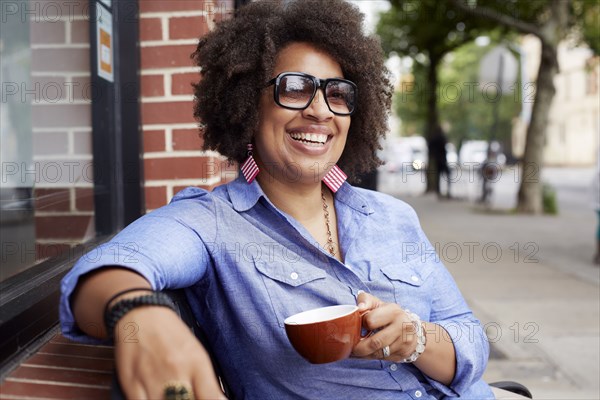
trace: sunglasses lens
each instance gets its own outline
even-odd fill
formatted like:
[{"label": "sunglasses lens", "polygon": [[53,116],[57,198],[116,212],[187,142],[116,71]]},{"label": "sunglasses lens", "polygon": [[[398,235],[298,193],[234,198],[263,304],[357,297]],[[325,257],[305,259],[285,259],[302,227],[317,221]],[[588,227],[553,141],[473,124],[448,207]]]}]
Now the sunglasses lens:
[{"label": "sunglasses lens", "polygon": [[306,108],[310,101],[315,90],[315,86],[313,81],[306,77],[295,75],[286,75],[281,78],[278,88],[278,98],[282,106],[291,108],[300,109]]},{"label": "sunglasses lens", "polygon": [[[294,109],[306,109],[310,104],[316,91],[316,84],[314,80],[306,76],[286,73],[280,76],[277,88],[277,98],[280,105],[287,108]],[[333,79],[328,81],[325,89],[326,101],[331,111],[336,114],[343,115],[349,115],[354,111],[356,98],[356,91],[355,86],[347,81],[339,79]]]},{"label": "sunglasses lens", "polygon": [[355,103],[355,88],[347,82],[339,80],[333,80],[328,82],[326,89],[326,95],[327,101],[332,112],[339,114],[349,114],[353,112]]}]

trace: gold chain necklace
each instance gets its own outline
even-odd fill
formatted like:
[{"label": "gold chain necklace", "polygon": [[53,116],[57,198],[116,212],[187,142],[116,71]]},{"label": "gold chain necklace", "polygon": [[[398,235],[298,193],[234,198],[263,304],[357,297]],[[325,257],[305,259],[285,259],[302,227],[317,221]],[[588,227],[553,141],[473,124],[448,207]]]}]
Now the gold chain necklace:
[{"label": "gold chain necklace", "polygon": [[323,204],[323,208],[327,233],[327,240],[326,247],[329,252],[334,258],[336,254],[335,251],[335,247],[333,241],[330,225],[329,213],[328,209],[329,207],[326,202],[325,196],[323,191],[322,189],[321,193]]}]

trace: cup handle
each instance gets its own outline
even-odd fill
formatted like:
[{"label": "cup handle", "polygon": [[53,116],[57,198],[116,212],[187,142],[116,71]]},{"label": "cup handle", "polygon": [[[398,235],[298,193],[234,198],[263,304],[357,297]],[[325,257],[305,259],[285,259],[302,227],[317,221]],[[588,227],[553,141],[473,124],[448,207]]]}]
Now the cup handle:
[{"label": "cup handle", "polygon": [[362,318],[371,311],[369,310],[367,310],[359,314],[361,318],[361,336],[360,340],[363,340],[368,338],[378,331],[378,329],[367,331],[365,335],[362,334]]}]

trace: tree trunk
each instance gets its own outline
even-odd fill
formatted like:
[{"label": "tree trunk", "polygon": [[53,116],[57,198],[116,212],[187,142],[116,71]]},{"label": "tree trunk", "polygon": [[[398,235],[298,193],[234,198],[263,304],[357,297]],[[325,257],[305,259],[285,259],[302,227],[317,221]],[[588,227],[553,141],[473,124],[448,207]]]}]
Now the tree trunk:
[{"label": "tree trunk", "polygon": [[[425,131],[425,137],[428,143],[432,140],[435,134],[437,125],[439,124],[439,118],[437,104],[437,88],[438,84],[437,71],[439,63],[441,59],[438,55],[430,54],[429,57],[429,65],[427,73],[428,78],[427,81],[429,86],[427,93],[427,113]],[[439,174],[435,159],[429,149],[428,154],[428,160],[426,170],[426,178],[427,182],[426,187],[426,192],[438,192],[439,188]]]},{"label": "tree trunk", "polygon": [[527,131],[525,150],[522,167],[517,209],[517,212],[539,214],[543,212],[542,193],[541,170],[543,163],[543,154],[545,143],[545,137],[550,109],[555,93],[554,78],[558,71],[558,65],[556,49],[542,41],[542,51],[536,86],[536,92],[531,121]]},{"label": "tree trunk", "polygon": [[550,18],[541,28],[540,38],[542,43],[541,58],[536,85],[536,94],[532,114],[532,118],[527,133],[520,185],[518,196],[517,212],[539,214],[543,212],[542,184],[541,179],[541,170],[543,163],[543,153],[550,109],[555,93],[554,78],[558,72],[558,64],[557,51],[558,45],[566,30],[568,22],[569,1],[561,0],[553,0],[550,4]]}]

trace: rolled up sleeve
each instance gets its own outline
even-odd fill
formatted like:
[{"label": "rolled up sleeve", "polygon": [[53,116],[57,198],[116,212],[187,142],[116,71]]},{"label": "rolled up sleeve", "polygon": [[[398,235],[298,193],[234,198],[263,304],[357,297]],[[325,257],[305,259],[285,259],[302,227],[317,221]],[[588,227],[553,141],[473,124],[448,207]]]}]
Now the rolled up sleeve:
[{"label": "rolled up sleeve", "polygon": [[154,290],[162,290],[168,288],[181,288],[190,286],[202,278],[208,265],[209,255],[203,240],[196,231],[173,216],[177,214],[167,208],[158,210],[139,219],[127,227],[108,242],[101,245],[82,256],[61,282],[61,295],[59,310],[62,333],[70,339],[86,343],[102,343],[102,341],[86,335],[76,324],[70,302],[71,296],[82,276],[97,269],[108,266],[120,266],[139,273],[148,281]]}]

